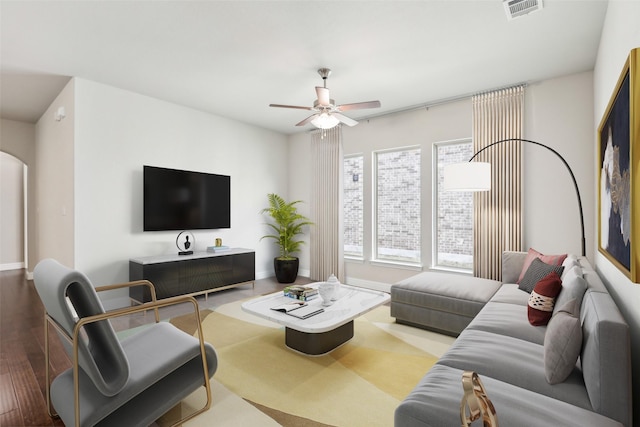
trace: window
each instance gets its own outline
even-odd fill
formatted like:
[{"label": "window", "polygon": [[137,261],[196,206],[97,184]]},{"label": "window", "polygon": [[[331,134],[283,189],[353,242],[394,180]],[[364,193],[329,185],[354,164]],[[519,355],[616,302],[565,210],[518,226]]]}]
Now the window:
[{"label": "window", "polygon": [[419,148],[411,148],[402,150],[378,152],[374,153],[375,181],[375,228],[374,249],[375,259],[396,262],[421,263],[421,208],[420,194],[421,190],[420,180],[421,172],[421,152]]},{"label": "window", "polygon": [[363,242],[364,238],[363,219],[364,215],[363,188],[363,155],[353,155],[344,158],[344,193],[343,198],[344,210],[344,256],[362,258],[364,255]]},{"label": "window", "polygon": [[471,139],[450,142],[436,143],[434,147],[435,176],[434,181],[434,217],[433,266],[439,267],[469,270],[473,270],[473,192],[449,192],[442,190],[444,165],[452,163],[461,163],[469,160],[473,154],[473,147]]}]

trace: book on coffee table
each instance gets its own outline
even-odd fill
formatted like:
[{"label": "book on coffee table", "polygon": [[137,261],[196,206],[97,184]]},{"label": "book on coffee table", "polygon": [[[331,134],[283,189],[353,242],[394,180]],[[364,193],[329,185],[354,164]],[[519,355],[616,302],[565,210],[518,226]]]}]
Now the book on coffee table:
[{"label": "book on coffee table", "polygon": [[308,304],[304,301],[292,301],[270,308],[273,310],[282,312],[287,313],[293,310],[299,309],[307,305]]},{"label": "book on coffee table", "polygon": [[308,305],[306,305],[298,309],[292,310],[285,313],[300,319],[306,319],[310,317],[318,314],[324,312],[324,308],[320,307]]}]

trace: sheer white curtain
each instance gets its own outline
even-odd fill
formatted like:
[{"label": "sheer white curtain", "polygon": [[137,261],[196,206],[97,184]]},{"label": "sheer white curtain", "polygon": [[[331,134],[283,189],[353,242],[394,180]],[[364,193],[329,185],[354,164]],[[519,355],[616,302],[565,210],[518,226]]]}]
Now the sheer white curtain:
[{"label": "sheer white curtain", "polygon": [[314,131],[311,136],[312,183],[311,196],[311,218],[315,225],[311,227],[310,242],[310,272],[312,280],[324,281],[333,273],[343,284],[345,279],[343,249],[343,161],[342,130],[339,125],[331,129]]},{"label": "sheer white curtain", "polygon": [[[522,250],[522,187],[521,142],[505,142],[489,148],[478,155],[474,160],[491,163],[491,191],[474,193],[474,276],[499,280],[501,276],[501,253],[506,250]],[[522,138],[523,118],[524,85],[481,94],[473,96],[473,139],[475,152],[495,142],[510,138]]]}]

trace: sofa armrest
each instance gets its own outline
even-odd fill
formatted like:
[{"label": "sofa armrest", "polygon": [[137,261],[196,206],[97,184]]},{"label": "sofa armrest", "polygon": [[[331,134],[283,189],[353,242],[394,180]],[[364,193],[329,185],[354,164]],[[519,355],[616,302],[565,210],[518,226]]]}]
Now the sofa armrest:
[{"label": "sofa armrest", "polygon": [[504,251],[502,255],[502,283],[517,283],[519,277],[527,255],[527,252],[513,251]]}]

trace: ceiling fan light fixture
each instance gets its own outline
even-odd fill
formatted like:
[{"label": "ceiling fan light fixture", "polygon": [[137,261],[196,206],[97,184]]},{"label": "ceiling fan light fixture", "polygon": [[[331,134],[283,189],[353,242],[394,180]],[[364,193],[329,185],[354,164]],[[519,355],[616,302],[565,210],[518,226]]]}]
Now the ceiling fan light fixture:
[{"label": "ceiling fan light fixture", "polygon": [[323,112],[313,119],[311,123],[318,128],[323,129],[330,129],[334,127],[339,123],[338,119],[329,113]]}]

